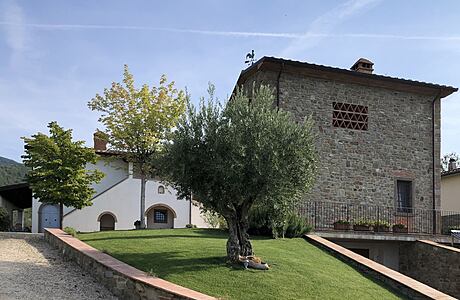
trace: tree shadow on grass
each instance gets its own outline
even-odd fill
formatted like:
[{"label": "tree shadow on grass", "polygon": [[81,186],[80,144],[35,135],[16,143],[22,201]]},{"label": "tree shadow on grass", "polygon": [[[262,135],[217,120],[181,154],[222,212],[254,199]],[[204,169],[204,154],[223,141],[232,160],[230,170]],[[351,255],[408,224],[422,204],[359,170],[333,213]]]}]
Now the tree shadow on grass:
[{"label": "tree shadow on grass", "polygon": [[117,236],[105,236],[98,238],[84,238],[84,236],[80,236],[82,241],[87,242],[92,241],[115,240],[119,240],[140,239],[159,239],[168,238],[166,239],[175,238],[191,238],[193,239],[197,238],[202,239],[220,239],[224,240],[228,237],[224,236],[205,236],[183,235],[176,235],[172,234],[174,235],[131,235],[127,236],[123,235]]},{"label": "tree shadow on grass", "polygon": [[225,256],[193,257],[186,257],[179,251],[174,251],[172,252],[133,253],[114,253],[110,255],[139,269],[161,278],[166,278],[170,275],[174,275],[188,273],[192,274],[197,272],[209,270],[222,267],[228,267]]},{"label": "tree shadow on grass", "polygon": [[[135,231],[122,231],[118,232],[116,231],[110,232],[111,236],[105,236],[97,237],[85,238],[85,233],[80,234],[79,237],[82,241],[87,242],[93,241],[114,240],[142,239],[150,239],[173,238],[190,238],[197,239],[195,238],[208,239],[218,239],[227,240],[228,236],[227,232],[223,230],[211,229],[194,229],[188,234],[163,234],[161,228],[156,230],[146,230],[140,231],[145,234],[134,235]],[[271,237],[263,236],[250,236],[251,240],[271,240]],[[130,233],[127,235],[122,233]]]}]

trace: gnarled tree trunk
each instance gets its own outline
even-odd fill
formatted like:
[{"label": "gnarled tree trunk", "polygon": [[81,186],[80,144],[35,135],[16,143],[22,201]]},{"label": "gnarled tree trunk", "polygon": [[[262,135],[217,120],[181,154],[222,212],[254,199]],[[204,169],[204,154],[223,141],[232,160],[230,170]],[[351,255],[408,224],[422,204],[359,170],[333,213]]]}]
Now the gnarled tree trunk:
[{"label": "gnarled tree trunk", "polygon": [[249,238],[247,231],[249,227],[248,212],[241,209],[231,216],[225,217],[228,225],[229,234],[229,238],[227,242],[227,256],[230,261],[234,263],[239,262],[239,256],[248,256],[253,255],[252,245]]}]

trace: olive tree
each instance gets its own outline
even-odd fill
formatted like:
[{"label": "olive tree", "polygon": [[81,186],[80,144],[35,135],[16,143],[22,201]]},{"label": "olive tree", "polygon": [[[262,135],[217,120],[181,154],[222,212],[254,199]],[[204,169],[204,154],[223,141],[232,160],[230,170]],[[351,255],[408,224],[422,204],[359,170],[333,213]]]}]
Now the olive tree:
[{"label": "olive tree", "polygon": [[272,91],[269,87],[263,86],[252,92],[250,98],[240,89],[223,107],[214,98],[214,87],[210,85],[208,101],[201,99],[198,109],[189,103],[186,113],[180,120],[172,137],[172,142],[167,144],[160,163],[163,178],[176,188],[180,197],[188,197],[192,194],[195,199],[202,203],[203,210],[216,212],[225,218],[228,226],[229,236],[227,243],[227,256],[230,261],[236,262],[240,256],[253,255],[253,249],[247,232],[249,224],[248,217],[251,208],[256,205],[272,206],[281,217],[296,207],[303,194],[312,186],[316,157],[313,144],[312,123],[309,119],[297,123],[292,115],[285,111],[276,109]]}]

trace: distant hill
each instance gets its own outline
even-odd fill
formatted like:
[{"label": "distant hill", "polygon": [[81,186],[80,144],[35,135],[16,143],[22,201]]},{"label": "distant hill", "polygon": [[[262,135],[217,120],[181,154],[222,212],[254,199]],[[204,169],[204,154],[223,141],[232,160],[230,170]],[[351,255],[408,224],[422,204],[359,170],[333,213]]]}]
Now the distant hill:
[{"label": "distant hill", "polygon": [[24,165],[13,160],[2,157],[0,157],[0,186],[18,183],[25,181],[25,176],[27,172],[27,168]]}]

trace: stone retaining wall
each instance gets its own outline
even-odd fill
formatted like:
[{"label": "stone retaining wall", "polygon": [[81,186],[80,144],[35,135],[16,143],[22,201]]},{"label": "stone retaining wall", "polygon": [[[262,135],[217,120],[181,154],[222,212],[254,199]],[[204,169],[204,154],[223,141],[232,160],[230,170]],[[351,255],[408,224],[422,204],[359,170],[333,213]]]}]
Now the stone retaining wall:
[{"label": "stone retaining wall", "polygon": [[405,243],[400,248],[400,271],[405,274],[453,296],[460,298],[460,251],[459,249],[443,245],[431,241],[423,240],[412,243]]},{"label": "stone retaining wall", "polygon": [[92,275],[108,288],[114,295],[122,299],[173,300],[180,299],[215,300],[215,298],[149,275],[110,256],[65,233],[59,229],[45,229],[44,237],[47,242],[58,249],[63,257],[76,262],[84,270]]},{"label": "stone retaining wall", "polygon": [[403,295],[411,299],[441,299],[445,300],[454,298],[416,280],[393,270],[353,252],[345,248],[325,239],[313,234],[310,234],[305,236],[308,241],[329,252],[340,259],[351,265],[360,271],[383,283],[398,293]]}]

